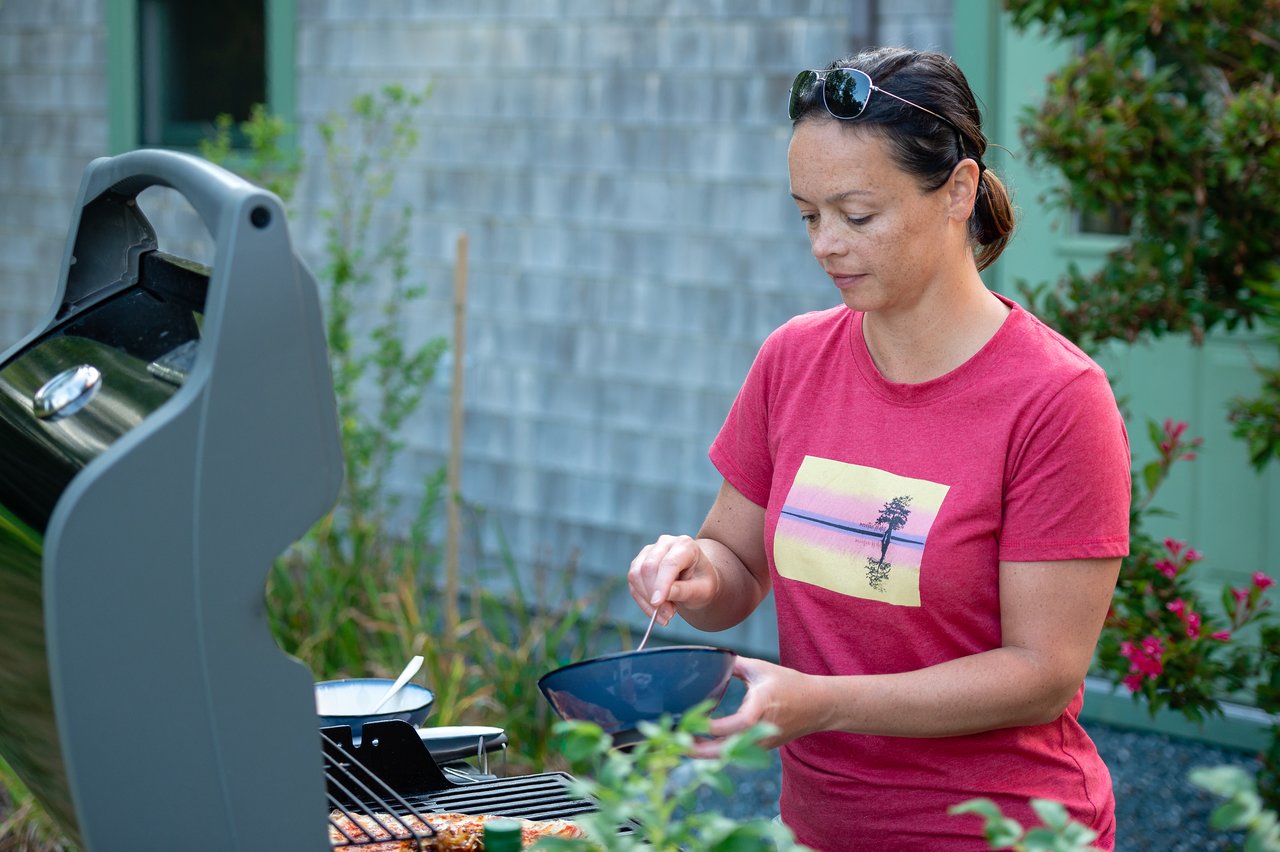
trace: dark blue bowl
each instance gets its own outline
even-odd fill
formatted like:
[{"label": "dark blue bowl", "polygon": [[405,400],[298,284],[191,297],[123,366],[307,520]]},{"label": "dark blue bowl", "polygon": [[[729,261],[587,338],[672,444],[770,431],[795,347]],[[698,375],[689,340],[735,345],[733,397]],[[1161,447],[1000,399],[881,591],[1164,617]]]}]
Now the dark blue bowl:
[{"label": "dark blue bowl", "polygon": [[677,718],[699,703],[709,700],[719,703],[730,681],[736,653],[727,649],[707,646],[667,646],[637,651],[618,652],[567,665],[544,675],[538,682],[538,686],[558,715],[565,720],[596,722],[619,743],[634,742],[640,738],[636,728],[641,721],[656,721],[665,715]]},{"label": "dark blue bowl", "polygon": [[407,683],[376,715],[369,712],[393,684],[394,679],[374,678],[355,678],[351,679],[320,682],[315,684],[315,701],[321,727],[340,725],[350,725],[354,737],[360,737],[363,723],[395,719],[407,722],[416,727],[428,717],[434,701],[434,695],[430,689],[414,683]]}]

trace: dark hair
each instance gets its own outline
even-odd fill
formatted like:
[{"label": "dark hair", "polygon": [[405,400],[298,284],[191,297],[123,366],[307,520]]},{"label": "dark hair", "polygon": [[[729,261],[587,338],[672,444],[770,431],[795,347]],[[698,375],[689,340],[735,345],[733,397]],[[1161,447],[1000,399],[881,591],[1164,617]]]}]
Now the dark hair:
[{"label": "dark hair", "polygon": [[[944,185],[960,161],[969,157],[978,163],[980,174],[977,196],[969,222],[971,239],[980,247],[974,254],[978,269],[984,269],[996,260],[1006,246],[1014,228],[1014,214],[1009,193],[999,178],[986,167],[983,158],[987,145],[976,100],[962,71],[951,58],[935,52],[886,47],[867,50],[832,63],[829,68],[854,68],[865,72],[876,86],[948,119],[952,124],[881,93],[872,92],[865,112],[848,124],[875,127],[889,142],[893,157],[904,170],[916,176],[928,192]],[[813,87],[794,124],[812,120],[839,120],[825,111],[820,87]]]}]

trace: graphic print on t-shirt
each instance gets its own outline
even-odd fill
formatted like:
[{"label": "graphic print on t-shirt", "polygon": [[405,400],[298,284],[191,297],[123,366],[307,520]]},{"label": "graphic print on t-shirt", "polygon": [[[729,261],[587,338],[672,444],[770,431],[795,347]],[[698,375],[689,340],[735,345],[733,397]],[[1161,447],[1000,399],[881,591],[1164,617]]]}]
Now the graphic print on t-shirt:
[{"label": "graphic print on t-shirt", "polygon": [[851,596],[903,606],[920,606],[920,568],[927,536],[950,486],[919,479],[910,479],[875,468],[806,456],[798,469],[779,516],[774,539],[774,563],[779,575]]}]

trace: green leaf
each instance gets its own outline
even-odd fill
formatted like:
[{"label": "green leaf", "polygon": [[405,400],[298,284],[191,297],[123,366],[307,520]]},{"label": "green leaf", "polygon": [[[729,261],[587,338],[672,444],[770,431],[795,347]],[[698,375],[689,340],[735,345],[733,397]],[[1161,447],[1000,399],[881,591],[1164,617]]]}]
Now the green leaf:
[{"label": "green leaf", "polygon": [[1142,476],[1144,485],[1147,492],[1149,494],[1157,490],[1163,474],[1163,466],[1158,462],[1151,462],[1142,467]]},{"label": "green leaf", "polygon": [[1021,847],[1029,852],[1066,852],[1072,848],[1053,830],[1042,827],[1029,829],[1021,839]]},{"label": "green leaf", "polygon": [[1245,798],[1237,798],[1220,805],[1210,815],[1210,825],[1217,830],[1224,830],[1248,827],[1251,821],[1261,813],[1261,803],[1256,796],[1251,799]]},{"label": "green leaf", "polygon": [[1063,838],[1068,841],[1072,849],[1078,848],[1083,849],[1088,848],[1092,842],[1098,837],[1099,833],[1079,823],[1073,821],[1063,829],[1062,834]]},{"label": "green leaf", "polygon": [[1217,767],[1193,769],[1188,776],[1191,783],[1219,796],[1231,796],[1254,788],[1253,777],[1243,769],[1236,766],[1225,765]]},{"label": "green leaf", "polygon": [[1046,826],[1060,830],[1066,826],[1069,821],[1069,816],[1065,807],[1060,803],[1052,800],[1042,799],[1033,799],[1029,802],[1032,808]]},{"label": "green leaf", "polygon": [[1012,846],[1018,842],[1023,835],[1023,826],[1015,820],[1010,818],[1002,818],[994,820],[989,820],[984,827],[984,833],[992,847],[998,849]]},{"label": "green leaf", "polygon": [[986,798],[974,798],[949,807],[948,814],[957,815],[970,813],[979,815],[989,819],[998,819],[1003,817],[1003,813],[993,800]]},{"label": "green leaf", "polygon": [[753,826],[744,824],[736,827],[727,835],[710,845],[705,847],[709,852],[760,852],[765,846],[764,842],[767,838],[766,834]]}]

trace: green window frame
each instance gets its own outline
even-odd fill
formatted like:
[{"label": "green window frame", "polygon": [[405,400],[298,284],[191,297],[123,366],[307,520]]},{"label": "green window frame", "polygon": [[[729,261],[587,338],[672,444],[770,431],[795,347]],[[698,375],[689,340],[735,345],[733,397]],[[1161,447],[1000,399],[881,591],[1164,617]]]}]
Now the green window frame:
[{"label": "green window frame", "polygon": [[[141,40],[139,0],[106,0],[108,84],[109,144],[112,155],[140,147],[141,91],[139,50]],[[295,54],[296,0],[264,0],[266,104],[270,112],[292,125],[295,112]]]}]

